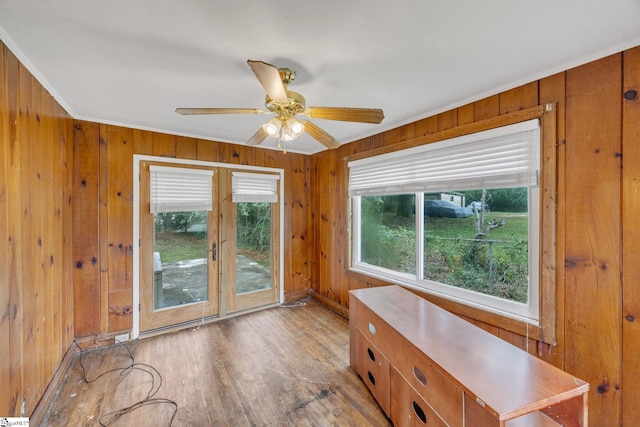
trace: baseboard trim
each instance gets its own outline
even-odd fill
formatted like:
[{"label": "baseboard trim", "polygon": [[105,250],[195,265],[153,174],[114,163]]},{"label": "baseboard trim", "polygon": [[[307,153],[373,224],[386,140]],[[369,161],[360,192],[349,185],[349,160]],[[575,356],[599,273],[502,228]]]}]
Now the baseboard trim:
[{"label": "baseboard trim", "polygon": [[79,353],[79,348],[72,343],[67,350],[59,366],[37,405],[32,413],[29,417],[29,424],[35,426],[39,426],[45,418],[45,416],[54,398],[60,389],[66,375],[71,367],[76,355]]},{"label": "baseboard trim", "polygon": [[337,302],[313,290],[310,290],[310,296],[322,304],[326,306],[338,314],[346,318],[349,318],[349,311],[348,307],[345,307]]},{"label": "baseboard trim", "polygon": [[309,289],[304,289],[294,292],[285,292],[284,298],[284,302],[289,302],[302,299],[310,295],[311,290]]}]

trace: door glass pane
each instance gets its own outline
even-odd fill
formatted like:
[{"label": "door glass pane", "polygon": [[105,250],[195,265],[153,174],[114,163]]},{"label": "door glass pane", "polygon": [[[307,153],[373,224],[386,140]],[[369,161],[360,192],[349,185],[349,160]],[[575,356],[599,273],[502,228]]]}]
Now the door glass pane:
[{"label": "door glass pane", "polygon": [[237,211],[236,238],[237,246],[236,261],[236,294],[242,294],[271,288],[271,213],[272,205],[268,203],[242,202],[235,203]]},{"label": "door glass pane", "polygon": [[207,271],[208,241],[207,236],[207,211],[197,211],[195,212],[180,212],[160,213],[154,214],[154,309],[161,309],[208,300]]}]

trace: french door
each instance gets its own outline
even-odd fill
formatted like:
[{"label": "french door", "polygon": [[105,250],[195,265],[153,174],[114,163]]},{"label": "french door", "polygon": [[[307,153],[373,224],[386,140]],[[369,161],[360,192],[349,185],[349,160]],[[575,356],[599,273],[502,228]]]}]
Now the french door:
[{"label": "french door", "polygon": [[[219,309],[219,292],[218,273],[220,264],[217,256],[218,234],[217,226],[218,206],[217,200],[218,174],[214,168],[191,167],[143,161],[140,165],[140,278],[140,330],[145,331],[216,315]],[[203,206],[192,205],[187,198],[181,200],[187,193],[182,187],[190,187],[200,185],[202,195],[210,191],[208,203]],[[154,192],[167,200],[159,204],[153,201]],[[165,180],[169,184],[168,188],[157,190]],[[155,172],[160,171],[160,176],[154,179]],[[201,199],[194,193],[193,199]],[[174,204],[170,199],[175,196]]]},{"label": "french door", "polygon": [[277,198],[277,182],[274,175],[247,173],[236,170],[227,170],[224,178],[229,185],[221,185],[227,190],[224,205],[227,220],[222,224],[223,247],[225,259],[234,261],[226,263],[222,274],[225,283],[226,299],[226,309],[229,313],[244,310],[276,302],[279,292],[278,282],[279,272],[279,210],[274,202]]},{"label": "french door", "polygon": [[146,161],[140,161],[139,217],[140,231],[140,272],[139,277],[140,331],[144,332],[169,326],[217,316],[221,316],[277,302],[279,294],[279,213],[275,175],[250,173],[219,167],[210,167]]}]

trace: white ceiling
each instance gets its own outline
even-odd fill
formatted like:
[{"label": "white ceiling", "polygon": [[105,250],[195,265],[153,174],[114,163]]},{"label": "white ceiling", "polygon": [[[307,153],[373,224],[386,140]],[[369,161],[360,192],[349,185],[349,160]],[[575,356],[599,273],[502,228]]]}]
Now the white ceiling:
[{"label": "white ceiling", "polygon": [[[0,38],[74,118],[232,143],[245,143],[270,116],[260,115],[180,116],[173,111],[178,107],[264,107],[264,91],[245,61],[252,58],[297,71],[297,78],[289,87],[305,96],[308,106],[328,106],[382,108],[386,117],[380,125],[311,120],[344,144],[431,115],[640,44],[640,0],[538,0],[534,2],[507,0],[261,0],[111,0],[0,0]],[[288,145],[289,152],[315,153],[325,148],[307,135]],[[261,146],[274,149],[277,141],[268,137]]]}]

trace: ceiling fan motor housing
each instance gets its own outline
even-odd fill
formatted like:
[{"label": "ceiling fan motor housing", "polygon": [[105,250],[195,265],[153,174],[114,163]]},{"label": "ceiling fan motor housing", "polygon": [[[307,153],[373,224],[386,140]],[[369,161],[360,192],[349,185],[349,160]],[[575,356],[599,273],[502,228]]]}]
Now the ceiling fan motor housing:
[{"label": "ceiling fan motor housing", "polygon": [[305,98],[301,95],[299,93],[287,90],[288,104],[281,104],[276,102],[266,95],[265,102],[265,106],[267,110],[275,114],[280,118],[288,119],[296,114],[302,114],[305,110]]}]

